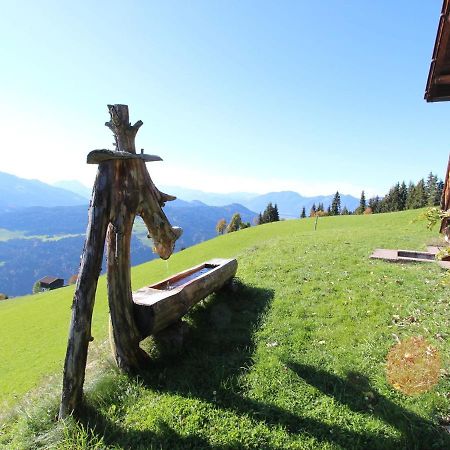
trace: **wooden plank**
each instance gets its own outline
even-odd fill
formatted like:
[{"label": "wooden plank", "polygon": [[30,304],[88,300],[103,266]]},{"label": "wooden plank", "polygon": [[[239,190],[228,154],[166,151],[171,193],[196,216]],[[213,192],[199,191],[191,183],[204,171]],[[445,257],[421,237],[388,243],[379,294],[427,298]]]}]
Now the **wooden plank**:
[{"label": "wooden plank", "polygon": [[129,153],[129,152],[120,151],[104,149],[98,149],[90,152],[87,156],[87,164],[98,164],[105,161],[114,160],[136,159],[141,160],[145,162],[162,161],[162,158],[156,155],[151,155],[142,153],[138,154]]}]

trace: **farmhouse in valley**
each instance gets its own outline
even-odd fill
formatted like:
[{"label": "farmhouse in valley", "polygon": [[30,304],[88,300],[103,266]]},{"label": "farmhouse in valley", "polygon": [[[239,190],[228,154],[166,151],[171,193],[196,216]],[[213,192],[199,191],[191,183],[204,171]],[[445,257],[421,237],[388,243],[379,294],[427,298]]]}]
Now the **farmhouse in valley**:
[{"label": "farmhouse in valley", "polygon": [[64,285],[64,279],[48,276],[45,277],[39,280],[40,290],[40,291],[44,291],[57,289],[63,287]]}]

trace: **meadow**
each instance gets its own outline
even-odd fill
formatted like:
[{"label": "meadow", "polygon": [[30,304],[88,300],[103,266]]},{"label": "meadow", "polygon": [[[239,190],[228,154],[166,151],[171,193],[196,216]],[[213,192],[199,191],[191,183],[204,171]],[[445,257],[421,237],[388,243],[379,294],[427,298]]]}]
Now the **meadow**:
[{"label": "meadow", "polygon": [[[93,321],[93,340],[87,373],[85,407],[79,420],[55,421],[68,330],[73,287],[0,302],[0,401],[3,405],[0,445],[6,448],[66,448],[163,449],[190,448],[230,449],[239,448],[278,449],[450,449],[450,436],[441,426],[449,420],[450,374],[449,316],[450,288],[446,282],[448,275],[435,264],[394,264],[368,259],[374,248],[422,249],[437,238],[437,230],[428,231],[424,222],[416,221],[420,210],[397,213],[320,218],[315,232],[313,219],[291,220],[254,227],[219,237],[174,254],[168,262],[157,260],[132,268],[133,290],[214,257],[237,257],[239,265],[235,292],[219,292],[202,301],[185,319],[190,326],[183,351],[175,353],[149,344],[153,355],[152,367],[133,378],[117,372],[112,363],[107,342],[108,313],[105,278],[100,278]],[[410,397],[387,383],[386,357],[393,344],[414,336],[422,336],[441,356],[440,380],[430,391]]]}]

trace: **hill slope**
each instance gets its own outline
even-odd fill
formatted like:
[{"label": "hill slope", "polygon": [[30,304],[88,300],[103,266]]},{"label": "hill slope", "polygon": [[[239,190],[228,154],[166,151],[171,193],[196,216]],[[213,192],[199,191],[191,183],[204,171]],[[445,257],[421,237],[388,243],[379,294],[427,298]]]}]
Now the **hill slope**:
[{"label": "hill slope", "polygon": [[[440,338],[448,327],[446,310],[450,291],[442,283],[442,273],[436,265],[396,265],[367,259],[374,247],[421,249],[433,235],[422,223],[411,223],[418,211],[362,216],[320,218],[316,233],[311,219],[267,224],[219,237],[176,254],[166,263],[157,260],[132,269],[133,290],[212,257],[238,257],[240,286],[237,292],[213,295],[186,317],[190,327],[185,350],[175,357],[156,354],[153,367],[138,380],[102,370],[102,378],[88,397],[89,406],[83,418],[84,427],[70,426],[64,433],[55,428],[52,418],[56,411],[57,401],[43,409],[38,419],[19,415],[16,424],[8,423],[0,440],[5,446],[24,448],[36,439],[55,438],[61,447],[80,448],[81,442],[96,448],[268,448],[375,449],[426,448],[431,441],[435,448],[448,448],[450,438],[436,428],[437,416],[449,414],[446,394],[450,389],[450,380],[443,377],[430,393],[410,398],[395,391],[386,381],[385,356],[395,342],[394,335],[401,339],[420,334],[442,354],[442,369],[449,368],[450,341]],[[0,303],[0,350],[1,398],[11,404],[15,397],[38,385],[44,377],[62,371],[73,288],[66,289]],[[107,315],[105,280],[100,278],[93,321],[94,351],[106,339]],[[91,368],[86,381],[88,387],[98,374]]]}]

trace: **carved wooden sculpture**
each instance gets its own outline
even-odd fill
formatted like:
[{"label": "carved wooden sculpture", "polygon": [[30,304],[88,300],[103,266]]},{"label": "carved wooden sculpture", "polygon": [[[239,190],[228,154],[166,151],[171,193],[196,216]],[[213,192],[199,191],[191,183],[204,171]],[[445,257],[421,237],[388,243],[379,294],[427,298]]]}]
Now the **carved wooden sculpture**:
[{"label": "carved wooden sculpture", "polygon": [[145,161],[156,161],[162,159],[152,155],[136,154],[135,137],[138,130],[143,123],[139,121],[132,126],[129,122],[128,106],[124,105],[108,105],[111,120],[105,124],[114,134],[116,150],[95,150],[87,156],[88,163],[98,163],[98,170],[93,190],[89,213],[87,235],[72,307],[72,316],[64,368],[62,396],[59,417],[63,418],[75,411],[81,405],[88,347],[91,336],[91,322],[97,284],[102,262],[105,240],[107,245],[107,264],[108,298],[115,344],[115,358],[119,367],[128,372],[132,372],[142,367],[148,359],[148,355],[138,346],[141,338],[134,319],[130,275],[130,246],[132,227],[136,215],[141,216],[147,227],[156,251],[162,259],[167,259],[171,255],[177,238],[181,235],[182,230],[177,227],[172,227],[161,208],[167,202],[176,198],[160,192],[153,183],[145,165]]}]

